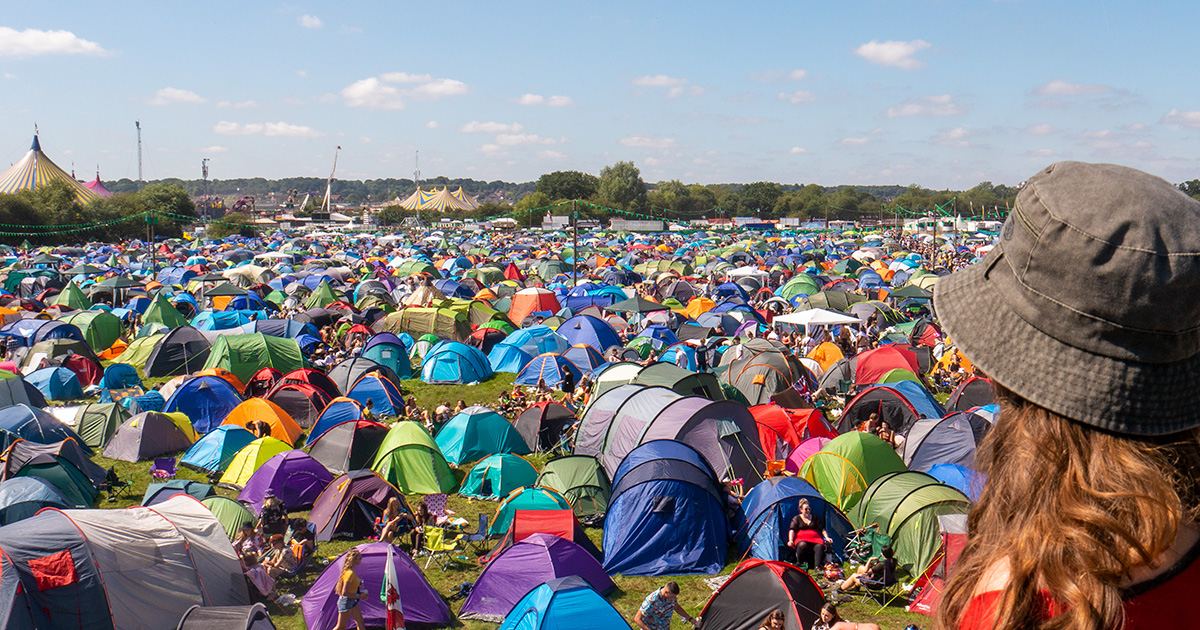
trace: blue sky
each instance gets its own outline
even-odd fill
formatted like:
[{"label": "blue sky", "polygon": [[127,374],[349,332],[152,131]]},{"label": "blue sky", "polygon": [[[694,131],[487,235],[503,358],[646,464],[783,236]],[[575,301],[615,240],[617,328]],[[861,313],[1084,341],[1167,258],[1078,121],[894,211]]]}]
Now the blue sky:
[{"label": "blue sky", "polygon": [[340,144],[339,178],[412,177],[414,153],[420,150],[422,175],[527,181],[554,170],[598,171],[617,160],[633,160],[647,181],[902,184],[965,188],[984,180],[1015,184],[1051,162],[1068,159],[1129,164],[1177,181],[1200,177],[1200,91],[1188,70],[1200,56],[1192,2],[1077,1],[673,2],[340,2],[336,3],[215,2],[13,3],[0,21],[0,162],[11,163],[26,150],[36,122],[51,159],[89,179],[97,165],[104,180],[137,176],[134,119],[143,125],[145,178],[199,178],[201,158],[209,158],[212,178],[325,176]]}]

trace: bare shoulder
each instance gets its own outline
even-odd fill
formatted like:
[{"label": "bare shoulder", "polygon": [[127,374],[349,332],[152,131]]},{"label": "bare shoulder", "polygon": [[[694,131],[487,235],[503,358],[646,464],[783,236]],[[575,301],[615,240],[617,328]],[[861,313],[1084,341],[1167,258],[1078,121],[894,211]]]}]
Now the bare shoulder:
[{"label": "bare shoulder", "polygon": [[1011,568],[1009,558],[1001,558],[991,565],[983,574],[976,585],[973,595],[978,595],[989,592],[1004,590],[1008,585],[1010,581]]},{"label": "bare shoulder", "polygon": [[834,624],[829,630],[880,630],[879,626],[873,623],[858,623],[844,621]]}]

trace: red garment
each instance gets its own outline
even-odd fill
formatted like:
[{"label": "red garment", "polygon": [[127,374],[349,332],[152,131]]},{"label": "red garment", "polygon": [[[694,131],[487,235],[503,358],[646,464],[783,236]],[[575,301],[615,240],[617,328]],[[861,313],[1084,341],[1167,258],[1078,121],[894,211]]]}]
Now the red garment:
[{"label": "red garment", "polygon": [[809,529],[797,530],[795,537],[792,542],[792,547],[801,542],[806,542],[814,544],[823,544],[824,540],[820,532]]},{"label": "red garment", "polygon": [[[1197,627],[1197,617],[1193,598],[1200,584],[1200,562],[1195,562],[1200,554],[1200,544],[1196,544],[1172,569],[1150,581],[1136,585],[1127,590],[1125,602],[1126,622],[1122,630],[1153,630]],[[959,630],[991,630],[995,612],[1001,596],[1001,591],[990,591],[974,597],[968,605]],[[1062,612],[1063,608],[1048,592],[1042,591],[1043,607],[1046,618],[1051,618]]]}]

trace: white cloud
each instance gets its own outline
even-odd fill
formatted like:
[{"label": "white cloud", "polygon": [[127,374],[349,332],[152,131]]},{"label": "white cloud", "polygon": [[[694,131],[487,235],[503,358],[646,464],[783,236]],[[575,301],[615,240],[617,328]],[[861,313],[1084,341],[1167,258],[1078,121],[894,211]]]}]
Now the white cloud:
[{"label": "white cloud", "polygon": [[808,74],[807,70],[803,69],[784,70],[779,69],[765,71],[761,73],[755,73],[750,75],[751,80],[763,82],[800,81],[805,80]]},{"label": "white cloud", "polygon": [[365,144],[371,143],[373,139],[367,136],[359,136],[358,138],[358,142]]},{"label": "white cloud", "polygon": [[424,124],[424,127],[428,129],[436,129],[439,127],[439,123],[435,120],[430,120]]},{"label": "white cloud", "polygon": [[318,29],[323,27],[323,22],[316,16],[306,14],[299,17],[298,22],[302,27],[310,29]]},{"label": "white cloud", "polygon": [[860,46],[854,50],[855,54],[873,64],[899,68],[905,70],[915,70],[923,67],[925,63],[915,58],[917,52],[931,47],[931,44],[921,39],[907,41],[881,41],[873,40]]},{"label": "white cloud", "polygon": [[191,91],[168,87],[156,91],[155,96],[147,102],[149,105],[160,106],[176,103],[187,103],[196,104],[206,102],[206,99]]},{"label": "white cloud", "polygon": [[1200,130],[1200,111],[1182,111],[1174,108],[1162,117],[1162,121],[1168,124],[1182,126],[1187,128]]},{"label": "white cloud", "polygon": [[244,109],[257,107],[259,105],[255,100],[250,100],[238,102],[233,102],[225,100],[217,102],[217,107],[224,108]]},{"label": "white cloud", "polygon": [[465,133],[515,133],[524,130],[523,126],[517,123],[508,124],[495,122],[486,122],[472,121],[464,125],[460,126],[458,130]]},{"label": "white cloud", "polygon": [[1053,150],[1045,148],[1041,149],[1032,150],[1026,154],[1032,157],[1046,157],[1054,155],[1056,152]]},{"label": "white cloud", "polygon": [[566,159],[567,155],[561,152],[553,150],[543,150],[537,152],[536,156],[543,159],[556,160]]},{"label": "white cloud", "polygon": [[218,145],[214,145],[201,149],[201,153],[210,154],[224,153],[230,150],[226,147]]},{"label": "white cloud", "polygon": [[3,74],[3,78],[7,80],[12,80],[17,78],[17,75],[16,75],[12,73],[6,72]]},{"label": "white cloud", "polygon": [[572,105],[574,102],[571,97],[560,95],[552,95],[547,100],[547,105],[553,107],[563,107]]},{"label": "white cloud", "polygon": [[925,115],[932,116],[953,116],[965,113],[965,109],[954,102],[950,94],[921,96],[896,107],[889,108],[885,115],[889,118]]},{"label": "white cloud", "polygon": [[222,135],[240,136],[259,135],[278,137],[313,138],[325,135],[309,127],[290,124],[285,122],[251,123],[244,124],[227,121],[221,121],[213,127],[213,132]]},{"label": "white cloud", "polygon": [[[363,107],[374,110],[401,110],[405,108],[405,99],[434,100],[444,97],[464,94],[468,92],[468,86],[461,81],[445,78],[434,78],[427,74],[411,74],[403,72],[392,72],[357,81],[341,90],[341,96],[349,107]],[[411,85],[411,87],[401,89],[391,84]]]},{"label": "white cloud", "polygon": [[1038,95],[1047,96],[1073,96],[1103,94],[1113,92],[1113,88],[1104,85],[1094,84],[1071,83],[1060,79],[1056,79],[1035,88],[1034,93]]},{"label": "white cloud", "polygon": [[495,143],[506,146],[531,145],[542,145],[557,144],[559,141],[553,138],[546,138],[533,134],[498,134],[495,138]]},{"label": "white cloud", "polygon": [[659,73],[659,75],[647,75],[634,78],[631,82],[635,85],[646,87],[674,87],[684,85],[688,83],[688,79],[667,76]]},{"label": "white cloud", "polygon": [[671,138],[666,138],[643,136],[630,135],[619,140],[619,143],[625,146],[634,147],[660,149],[666,149],[674,147],[677,143],[675,139]]},{"label": "white cloud", "polygon": [[1031,125],[1025,128],[1025,131],[1031,135],[1048,135],[1054,132],[1055,128],[1050,124],[1046,123]]},{"label": "white cloud", "polygon": [[31,29],[21,31],[8,27],[0,27],[0,57],[22,57],[52,54],[106,55],[110,53],[95,42],[80,38],[71,32],[63,30],[52,31]]},{"label": "white cloud", "polygon": [[967,139],[972,134],[962,127],[958,127],[953,129],[941,132],[934,137],[935,144],[955,148],[965,148],[971,145]]},{"label": "white cloud", "polygon": [[805,104],[814,102],[817,98],[816,94],[807,90],[798,90],[791,93],[783,92],[778,93],[777,98],[793,105]]},{"label": "white cloud", "polygon": [[796,146],[789,149],[789,154],[796,155],[810,154],[810,151],[806,149],[801,147]]},{"label": "white cloud", "polygon": [[502,155],[503,153],[499,145],[495,144],[486,144],[479,147],[478,151],[486,155]]},{"label": "white cloud", "polygon": [[518,104],[531,106],[544,105],[555,107],[560,107],[572,105],[575,102],[568,96],[555,95],[548,97],[536,94],[525,94],[515,100]]},{"label": "white cloud", "polygon": [[869,138],[865,137],[848,137],[843,139],[839,142],[843,145],[850,146],[859,146],[867,144],[869,142]]}]

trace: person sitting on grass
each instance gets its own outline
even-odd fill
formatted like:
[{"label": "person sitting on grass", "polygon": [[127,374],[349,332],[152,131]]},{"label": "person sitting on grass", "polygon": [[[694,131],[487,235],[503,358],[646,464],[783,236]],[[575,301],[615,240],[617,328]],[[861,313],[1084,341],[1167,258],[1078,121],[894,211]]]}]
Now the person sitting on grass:
[{"label": "person sitting on grass", "polygon": [[819,619],[813,625],[812,630],[879,630],[879,626],[872,623],[864,623],[860,624],[846,621],[841,618],[834,603],[827,603],[822,606]]},{"label": "person sitting on grass", "polygon": [[280,534],[276,534],[271,537],[269,548],[262,554],[261,563],[270,577],[275,578],[282,574],[293,571],[296,567],[297,562],[292,550],[285,545],[284,536]]},{"label": "person sitting on grass", "polygon": [[869,559],[867,563],[859,567],[856,572],[838,585],[834,590],[831,597],[837,599],[839,591],[855,590],[862,587],[864,579],[874,582],[884,582],[890,570],[894,581],[894,574],[898,564],[894,558],[894,549],[890,546],[884,546],[881,550],[882,559],[875,558]]},{"label": "person sitting on grass", "polygon": [[409,514],[402,510],[400,500],[396,497],[390,497],[382,516],[377,521],[377,531],[380,541],[391,543],[401,533],[415,526],[415,519]]}]

